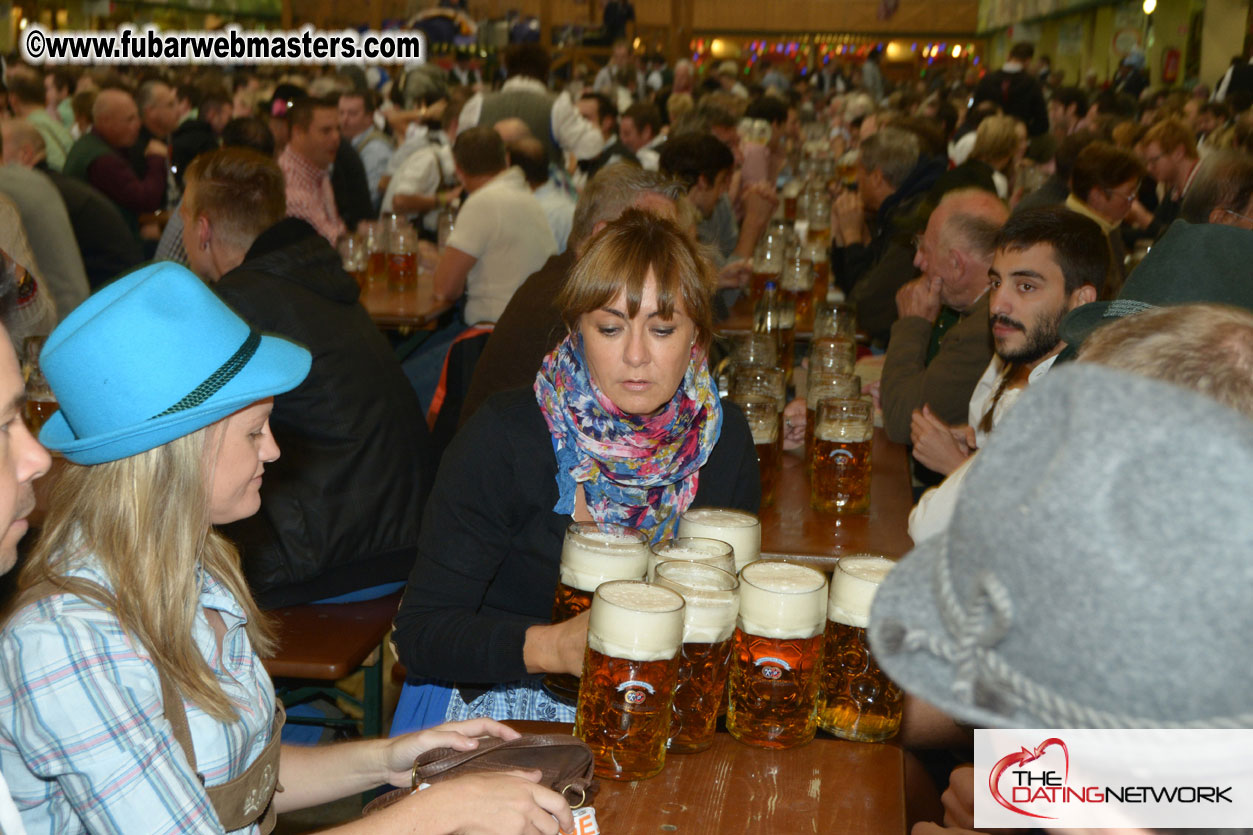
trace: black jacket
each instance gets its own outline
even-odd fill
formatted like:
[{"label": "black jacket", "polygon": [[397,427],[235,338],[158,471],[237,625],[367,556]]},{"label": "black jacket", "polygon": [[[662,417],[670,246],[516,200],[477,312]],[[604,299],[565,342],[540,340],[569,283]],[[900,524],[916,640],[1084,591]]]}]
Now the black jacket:
[{"label": "black jacket", "polygon": [[83,261],[90,288],[94,291],[104,284],[138,266],[144,259],[144,252],[116,204],[97,189],[80,179],[47,169],[42,161],[36,168],[48,177],[63,199]]},{"label": "black jacket", "polygon": [[376,217],[369,191],[368,179],[361,157],[348,139],[341,139],[330,175],[331,182],[337,209],[341,219],[349,231],[354,231],[361,220]]},{"label": "black jacket", "polygon": [[[490,396],[453,440],[444,457],[432,493],[417,560],[395,621],[397,654],[411,674],[458,682],[466,702],[495,684],[529,677],[522,659],[527,627],[550,621],[564,534],[572,518],[553,511],[558,499],[557,467],[552,438],[532,390],[515,389]],[[747,422],[737,407],[725,400],[721,435],[699,475],[693,506],[733,507],[756,513],[760,504],[760,484],[755,449]]]},{"label": "black jacket", "polygon": [[1005,114],[1015,117],[1024,123],[1030,136],[1040,136],[1049,130],[1048,111],[1041,86],[1035,77],[1024,71],[1010,72],[1001,69],[986,75],[977,86],[974,93],[972,106],[984,101],[994,102]]},{"label": "black jacket", "polygon": [[339,254],[304,220],[287,217],[257,238],[242,265],[224,276],[214,287],[222,298],[258,330],[282,335],[307,347],[314,355],[309,377],[294,390],[276,397],[270,424],[282,456],[265,467],[261,513],[223,528],[241,548],[246,576],[260,603],[266,608],[299,604],[406,578],[416,553],[420,515],[429,481],[426,471],[427,430],[418,400],[387,343],[358,301],[359,287],[341,267]]}]

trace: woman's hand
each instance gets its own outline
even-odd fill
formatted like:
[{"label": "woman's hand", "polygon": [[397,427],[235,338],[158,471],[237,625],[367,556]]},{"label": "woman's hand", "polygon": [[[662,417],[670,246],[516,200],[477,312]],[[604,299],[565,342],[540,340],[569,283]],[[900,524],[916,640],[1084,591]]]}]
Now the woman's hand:
[{"label": "woman's hand", "polygon": [[409,806],[404,813],[421,822],[420,832],[455,833],[459,835],[556,835],[574,830],[574,821],[567,801],[559,794],[538,784],[540,771],[519,771],[494,774],[470,775],[439,783],[413,795],[392,808]]},{"label": "woman's hand", "polygon": [[575,617],[557,624],[532,626],[527,629],[523,652],[527,670],[532,673],[566,673],[581,677],[590,611],[585,611]]},{"label": "woman's hand", "polygon": [[505,740],[517,739],[521,734],[505,725],[490,719],[482,718],[460,722],[444,723],[425,730],[407,734],[388,740],[381,752],[382,759],[381,768],[390,784],[400,787],[410,786],[413,761],[424,752],[437,748],[446,747],[461,751],[472,751],[480,745],[479,737],[493,737]]}]

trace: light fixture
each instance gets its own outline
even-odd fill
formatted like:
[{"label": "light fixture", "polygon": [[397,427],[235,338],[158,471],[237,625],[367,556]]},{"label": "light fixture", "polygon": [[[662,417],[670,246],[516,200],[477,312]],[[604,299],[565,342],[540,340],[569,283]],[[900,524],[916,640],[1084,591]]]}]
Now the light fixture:
[{"label": "light fixture", "polygon": [[1150,15],[1154,13],[1157,5],[1157,0],[1143,0],[1142,10],[1145,15]]}]

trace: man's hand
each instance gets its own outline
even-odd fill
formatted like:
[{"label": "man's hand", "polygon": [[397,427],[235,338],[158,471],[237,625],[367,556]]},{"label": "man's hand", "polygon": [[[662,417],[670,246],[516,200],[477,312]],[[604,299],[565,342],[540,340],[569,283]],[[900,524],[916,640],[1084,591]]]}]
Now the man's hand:
[{"label": "man's hand", "polygon": [[969,457],[974,448],[974,433],[972,427],[964,426],[955,427],[949,425],[931,413],[929,406],[924,405],[923,409],[914,411],[911,420],[911,440],[914,458],[929,469],[947,476]]},{"label": "man's hand", "polygon": [[144,156],[153,156],[168,157],[169,153],[167,145],[159,140],[155,139],[151,139],[145,147]]},{"label": "man's hand", "polygon": [[882,411],[881,400],[881,380],[875,380],[864,385],[862,391],[863,394],[870,394],[876,411]]},{"label": "man's hand", "polygon": [[832,230],[838,246],[868,243],[871,238],[865,220],[865,209],[860,193],[845,191],[838,196],[832,205]]},{"label": "man's hand", "polygon": [[909,281],[898,290],[895,297],[899,318],[919,317],[933,323],[939,315],[941,305],[940,296],[941,280],[937,277],[931,277],[924,275]]},{"label": "man's hand", "polygon": [[805,399],[797,398],[788,403],[783,412],[783,436],[782,449],[787,450],[803,447],[804,443],[807,418],[807,405]]}]

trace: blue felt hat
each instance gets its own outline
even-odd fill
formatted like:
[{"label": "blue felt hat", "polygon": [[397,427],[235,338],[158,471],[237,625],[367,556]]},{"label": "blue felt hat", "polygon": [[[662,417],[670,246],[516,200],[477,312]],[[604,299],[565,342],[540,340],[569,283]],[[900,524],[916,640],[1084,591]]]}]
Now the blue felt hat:
[{"label": "blue felt hat", "polygon": [[173,262],[161,262],[142,268],[102,288],[73,311],[48,337],[40,357],[41,367],[61,407],[43,426],[39,441],[76,464],[93,465],[134,455],[196,431],[258,400],[293,389],[306,377],[311,365],[311,353],[288,340],[258,334],[189,270]]}]

